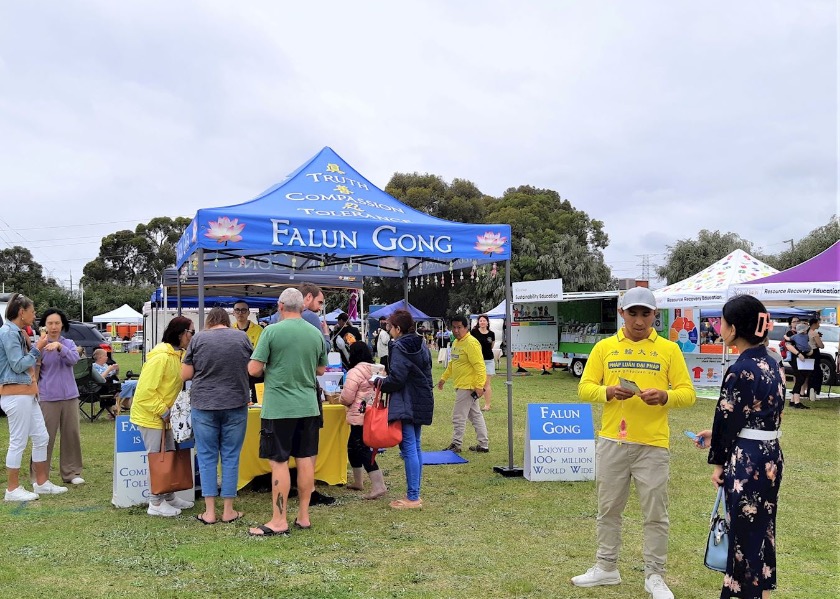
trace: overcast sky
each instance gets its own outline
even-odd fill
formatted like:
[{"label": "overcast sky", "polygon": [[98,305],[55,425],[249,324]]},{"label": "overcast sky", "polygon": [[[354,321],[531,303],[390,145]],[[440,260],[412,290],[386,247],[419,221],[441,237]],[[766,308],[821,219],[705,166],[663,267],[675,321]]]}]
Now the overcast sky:
[{"label": "overcast sky", "polygon": [[426,172],[471,180],[486,194],[499,196],[509,187],[525,184],[554,189],[577,208],[604,222],[611,241],[605,257],[618,278],[642,275],[642,255],[661,265],[668,245],[706,228],[737,232],[766,252],[777,253],[838,212],[838,13],[831,0],[664,1],[420,2],[134,1],[107,0],[35,2],[0,1],[0,247],[28,246],[49,275],[75,287],[84,265],[97,256],[101,237],[159,216],[193,216],[197,208],[241,203],[277,182],[327,144],[380,188],[397,172]]}]

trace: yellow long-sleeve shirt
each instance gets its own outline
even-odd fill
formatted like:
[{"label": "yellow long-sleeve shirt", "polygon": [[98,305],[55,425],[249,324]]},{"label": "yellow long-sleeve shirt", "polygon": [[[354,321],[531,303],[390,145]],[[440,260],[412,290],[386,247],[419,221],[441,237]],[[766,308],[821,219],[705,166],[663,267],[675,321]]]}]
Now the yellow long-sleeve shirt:
[{"label": "yellow long-sleeve shirt", "polygon": [[484,387],[487,376],[480,343],[468,333],[461,340],[456,339],[451,347],[449,363],[440,380],[446,381],[453,375],[455,389],[479,389]]},{"label": "yellow long-sleeve shirt", "polygon": [[183,351],[174,349],[169,343],[159,343],[149,352],[147,360],[142,370],[132,402],[130,417],[130,422],[136,425],[148,428],[163,429],[162,415],[171,408],[183,386],[181,378],[181,360],[183,356]]},{"label": "yellow long-sleeve shirt", "polygon": [[[689,407],[696,402],[696,394],[683,355],[676,344],[660,336],[653,330],[648,338],[635,342],[627,339],[622,328],[617,334],[598,342],[591,352],[578,387],[578,394],[581,399],[595,403],[605,403],[599,437],[618,440],[621,421],[625,421],[627,442],[669,448],[668,410],[672,408]],[[667,390],[668,400],[664,406],[649,406],[636,395],[626,400],[606,400],[606,387],[619,384],[619,377],[634,381],[642,390],[653,388]]]}]

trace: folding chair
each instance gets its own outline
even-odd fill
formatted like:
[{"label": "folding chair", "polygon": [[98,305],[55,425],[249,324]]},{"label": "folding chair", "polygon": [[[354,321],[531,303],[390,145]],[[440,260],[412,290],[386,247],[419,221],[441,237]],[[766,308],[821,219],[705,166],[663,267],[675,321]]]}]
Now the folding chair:
[{"label": "folding chair", "polygon": [[104,378],[100,375],[92,368],[93,362],[92,358],[82,357],[74,366],[74,374],[79,394],[79,408],[81,413],[91,422],[100,416],[102,412],[106,411],[106,406],[102,400],[102,396],[101,392],[107,384]]}]

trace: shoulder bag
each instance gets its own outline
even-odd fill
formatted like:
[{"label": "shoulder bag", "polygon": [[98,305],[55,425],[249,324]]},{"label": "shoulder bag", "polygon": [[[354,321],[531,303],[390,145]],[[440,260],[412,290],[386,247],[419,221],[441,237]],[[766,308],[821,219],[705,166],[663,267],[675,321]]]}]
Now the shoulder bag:
[{"label": "shoulder bag", "polygon": [[180,391],[170,411],[170,423],[175,441],[180,443],[190,440],[193,436],[193,431],[191,423],[191,410],[190,395],[187,389]]},{"label": "shoulder bag", "polygon": [[[717,495],[711,515],[710,522],[710,527],[704,559],[704,565],[708,568],[715,571],[725,573],[728,559],[729,541],[729,526],[726,520],[726,506],[723,500],[724,492],[723,486],[719,486]],[[719,514],[719,508],[721,505],[723,509],[723,515]]]},{"label": "shoulder bag", "polygon": [[375,458],[380,448],[387,448],[397,446],[402,440],[402,423],[398,420],[388,423],[388,407],[382,397],[381,389],[378,385],[372,404],[364,408],[363,443],[373,449],[371,463],[375,462]]},{"label": "shoulder bag", "polygon": [[148,452],[148,460],[151,494],[160,495],[194,488],[191,450],[178,448],[177,442],[175,451],[165,451],[166,428],[161,430],[161,443],[160,452]]}]

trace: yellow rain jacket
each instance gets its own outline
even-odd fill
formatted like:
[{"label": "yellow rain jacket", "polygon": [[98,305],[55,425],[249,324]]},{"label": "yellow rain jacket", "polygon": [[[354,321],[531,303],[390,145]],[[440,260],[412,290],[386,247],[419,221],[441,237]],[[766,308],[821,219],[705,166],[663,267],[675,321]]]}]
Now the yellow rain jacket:
[{"label": "yellow rain jacket", "polygon": [[170,343],[159,343],[149,352],[148,357],[140,376],[132,403],[130,415],[130,422],[138,426],[157,429],[162,429],[164,424],[161,418],[166,411],[173,405],[183,385],[180,375],[183,350],[173,348]]}]

